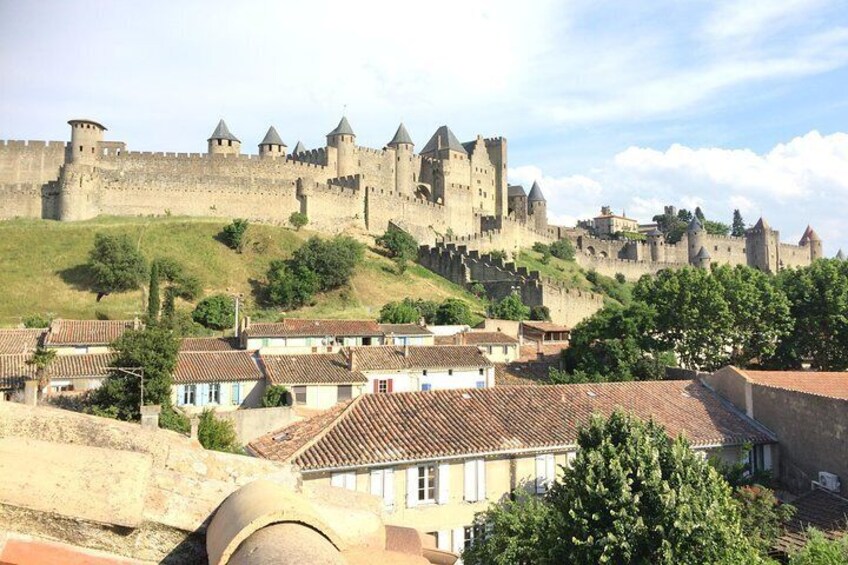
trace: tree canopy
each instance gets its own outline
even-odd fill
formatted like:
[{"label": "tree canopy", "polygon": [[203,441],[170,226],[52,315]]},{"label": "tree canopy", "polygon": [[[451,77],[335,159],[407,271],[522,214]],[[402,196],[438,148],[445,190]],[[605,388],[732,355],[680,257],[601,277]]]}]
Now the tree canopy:
[{"label": "tree canopy", "polygon": [[234,298],[230,296],[222,294],[217,294],[205,298],[199,302],[192,313],[192,317],[194,321],[208,328],[219,330],[223,330],[234,327],[235,321],[235,311]]},{"label": "tree canopy", "polygon": [[94,246],[90,252],[88,266],[93,276],[94,289],[103,294],[133,290],[138,289],[148,273],[146,260],[128,235],[111,235],[96,233],[94,241]]},{"label": "tree canopy", "polygon": [[436,312],[435,323],[439,325],[467,325],[471,323],[471,313],[469,305],[465,302],[459,299],[449,298],[440,304]]},{"label": "tree canopy", "polygon": [[249,221],[246,219],[239,219],[237,218],[223,228],[220,238],[227,246],[241,254],[247,242],[246,234],[249,226]]},{"label": "tree canopy", "polygon": [[511,294],[499,301],[493,304],[490,309],[490,313],[493,318],[499,319],[521,321],[530,318],[530,308],[524,304],[520,295],[516,292],[512,292]]}]

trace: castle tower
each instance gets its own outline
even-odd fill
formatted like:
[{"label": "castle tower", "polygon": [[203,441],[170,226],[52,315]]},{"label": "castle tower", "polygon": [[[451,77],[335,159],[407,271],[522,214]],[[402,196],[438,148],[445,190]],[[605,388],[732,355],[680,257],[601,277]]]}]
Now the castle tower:
[{"label": "castle tower", "polygon": [[779,261],[777,239],[776,233],[771,228],[767,222],[761,217],[755,225],[746,232],[746,250],[749,266],[768,272],[774,273],[778,271],[779,267]]},{"label": "castle tower", "polygon": [[343,116],[337,127],[327,135],[327,146],[335,149],[336,154],[337,176],[341,177],[355,174],[357,169],[355,155],[355,135],[346,117]]},{"label": "castle tower", "polygon": [[[468,152],[447,125],[439,127],[421,151],[420,155],[431,160],[431,171],[422,170],[422,178],[431,181],[434,201],[448,202],[446,193],[452,184],[458,184],[470,187],[470,167],[468,159]],[[470,199],[467,203],[470,209],[474,209]],[[452,205],[456,205],[456,199],[452,199]]]},{"label": "castle tower", "polygon": [[702,246],[699,251],[695,256],[693,260],[692,265],[697,268],[709,270],[711,262],[711,257],[706,248]]},{"label": "castle tower", "polygon": [[240,154],[240,140],[233,135],[229,130],[222,118],[208,140],[208,153],[211,155],[236,155]]},{"label": "castle tower", "polygon": [[800,246],[808,247],[809,249],[811,262],[823,257],[823,249],[822,240],[812,228],[808,225],[799,243]]},{"label": "castle tower", "polygon": [[306,151],[306,149],[302,142],[298,140],[291,154],[292,157],[295,157],[300,154]]},{"label": "castle tower", "polygon": [[73,164],[95,166],[100,156],[99,146],[101,141],[103,141],[103,133],[107,128],[100,124],[91,120],[79,119],[73,119],[68,122],[72,129],[71,134],[71,146],[68,156],[67,162]]},{"label": "castle tower", "polygon": [[690,264],[695,265],[696,258],[704,244],[704,229],[697,217],[694,215],[687,228],[688,256],[688,260]]},{"label": "castle tower", "polygon": [[521,185],[510,185],[508,188],[508,214],[512,214],[514,219],[522,222],[526,222],[528,209],[527,200],[527,195],[523,186]]},{"label": "castle tower", "polygon": [[507,150],[507,140],[504,138],[496,138],[494,139],[486,139],[485,143],[489,158],[494,167],[495,175],[495,193],[496,199],[495,203],[496,215],[501,216],[507,216],[509,213],[509,203],[510,199],[508,181]]},{"label": "castle tower", "polygon": [[664,234],[656,228],[646,234],[647,242],[649,248],[651,261],[656,262],[665,262],[666,260]]},{"label": "castle tower", "polygon": [[546,201],[537,182],[534,181],[527,199],[528,205],[528,215],[537,230],[543,231],[547,229],[547,216]]},{"label": "castle tower", "polygon": [[272,125],[259,145],[259,154],[261,158],[270,158],[285,157],[287,146],[281,139],[275,128]]},{"label": "castle tower", "polygon": [[413,150],[414,144],[410,136],[403,123],[401,123],[392,139],[387,145],[394,149],[396,154],[395,177],[395,190],[397,193],[410,196],[414,194],[413,171]]},{"label": "castle tower", "polygon": [[835,257],[837,260],[844,261],[846,258],[846,256],[841,248],[840,248],[837,253]]}]

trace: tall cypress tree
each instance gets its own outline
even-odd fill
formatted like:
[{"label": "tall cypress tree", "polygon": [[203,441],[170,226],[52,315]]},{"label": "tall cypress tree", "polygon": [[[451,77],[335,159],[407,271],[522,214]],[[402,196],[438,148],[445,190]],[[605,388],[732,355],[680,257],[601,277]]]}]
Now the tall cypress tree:
[{"label": "tall cypress tree", "polygon": [[741,237],[745,235],[746,230],[746,226],[739,209],[734,209],[733,215],[732,228],[732,235],[737,237]]},{"label": "tall cypress tree", "polygon": [[160,308],[159,277],[159,269],[158,262],[154,261],[152,264],[150,272],[150,279],[148,299],[148,313],[149,323],[154,323],[158,321]]}]

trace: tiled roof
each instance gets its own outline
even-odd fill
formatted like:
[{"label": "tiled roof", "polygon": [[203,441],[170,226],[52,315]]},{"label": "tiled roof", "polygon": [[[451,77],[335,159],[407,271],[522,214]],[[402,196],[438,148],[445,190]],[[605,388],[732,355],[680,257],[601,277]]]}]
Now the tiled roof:
[{"label": "tiled roof", "polygon": [[0,356],[0,390],[15,389],[22,388],[24,379],[29,377],[33,377],[35,373],[35,367],[26,364],[26,360],[31,356],[27,354],[5,354]]},{"label": "tiled roof", "polygon": [[204,337],[200,338],[183,338],[180,343],[180,351],[229,351],[239,349],[238,339],[233,338]]},{"label": "tiled roof", "polygon": [[470,331],[459,334],[462,343],[466,345],[515,345],[519,343],[518,340],[501,332]]},{"label": "tiled roof", "polygon": [[317,336],[380,336],[384,334],[374,320],[332,320],[310,319],[285,319],[280,322],[272,323],[253,323],[244,331],[248,337],[294,337]]},{"label": "tiled roof", "polygon": [[413,369],[465,368],[491,367],[492,363],[474,346],[371,346],[352,348],[356,369],[362,371]]},{"label": "tiled roof", "polygon": [[751,382],[763,386],[777,388],[839,399],[848,400],[848,372],[763,371],[739,370]]},{"label": "tiled roof", "polygon": [[253,351],[240,351],[179,352],[173,379],[174,383],[197,383],[259,380],[265,377],[257,362]]},{"label": "tiled roof", "polygon": [[685,434],[694,447],[770,443],[777,441],[772,435],[725,403],[696,381],[644,381],[632,382],[570,385],[522,386],[384,394],[368,394],[357,397],[332,420],[324,420],[319,427],[311,423],[297,423],[285,429],[293,436],[300,433],[298,426],[306,425],[323,430],[322,436],[302,449],[292,447],[286,439],[273,439],[272,433],[255,442],[264,457],[284,461],[290,457],[303,469],[312,470],[465,456],[486,453],[560,449],[575,445],[579,425],[587,422],[593,413],[608,414],[618,407],[643,418],[651,418],[665,426],[671,436]]},{"label": "tiled roof", "polygon": [[495,386],[522,386],[548,384],[549,382],[547,377],[549,364],[543,363],[528,363],[514,362],[507,364],[501,363],[495,364]]},{"label": "tiled roof", "polygon": [[258,457],[280,461],[285,461],[298,450],[308,444],[320,438],[323,433],[353,401],[347,401],[338,404],[322,413],[305,420],[297,422],[281,429],[256,439],[247,446],[248,450],[255,453]]},{"label": "tiled roof", "polygon": [[280,145],[285,146],[285,143],[281,139],[276,129],[271,125],[265,136],[259,145]]},{"label": "tiled roof", "polygon": [[302,153],[306,151],[305,147],[301,141],[298,141],[293,151],[292,150],[292,155],[296,155]]},{"label": "tiled roof", "polygon": [[785,526],[784,533],[775,541],[774,549],[782,553],[790,554],[804,546],[806,542],[805,531],[810,527],[814,527],[824,533],[829,539],[837,539],[848,534],[848,500],[822,489],[817,489],[801,496],[791,503],[796,507],[796,512]]},{"label": "tiled roof", "polygon": [[53,321],[43,340],[46,346],[72,346],[77,345],[82,346],[109,345],[127,330],[132,329],[139,323],[134,320],[70,320],[58,319]]},{"label": "tiled roof", "polygon": [[223,119],[221,119],[213,132],[210,137],[207,141],[215,140],[220,139],[234,141],[240,143],[240,140],[231,133]]},{"label": "tiled roof", "polygon": [[35,350],[39,344],[42,337],[45,333],[45,329],[0,329],[0,354],[12,354],[23,353]]},{"label": "tiled roof", "polygon": [[414,144],[408,132],[403,123],[401,123],[398,128],[393,138],[387,145],[395,147],[400,144],[407,144],[412,145]]},{"label": "tiled roof", "polygon": [[408,324],[378,324],[379,329],[386,335],[393,334],[402,336],[417,335],[429,336],[434,334],[426,328],[414,323],[410,323]]},{"label": "tiled roof", "polygon": [[343,116],[340,121],[336,128],[328,134],[328,136],[339,135],[355,135],[346,117]]},{"label": "tiled roof", "polygon": [[530,341],[528,345],[524,345],[520,348],[519,361],[540,361],[539,353],[543,354],[541,360],[551,362],[555,362],[559,360],[563,351],[567,348],[566,342],[546,342],[540,346],[537,342]]},{"label": "tiled roof", "polygon": [[[110,365],[115,355],[111,353],[97,353],[95,354],[65,355],[56,355],[47,369],[47,374],[54,379],[63,379],[93,377],[104,377],[108,375]],[[36,367],[27,363],[32,354],[0,355],[0,388],[16,388],[23,385],[23,378],[34,378],[36,374]]]},{"label": "tiled roof", "polygon": [[548,322],[538,321],[523,321],[522,326],[544,332],[569,332],[570,328],[562,325]]},{"label": "tiled roof", "polygon": [[341,353],[335,354],[281,355],[262,355],[261,359],[264,365],[270,382],[274,384],[346,384],[367,382],[367,378],[361,373],[357,371],[351,372],[348,368],[348,361],[345,355]]}]

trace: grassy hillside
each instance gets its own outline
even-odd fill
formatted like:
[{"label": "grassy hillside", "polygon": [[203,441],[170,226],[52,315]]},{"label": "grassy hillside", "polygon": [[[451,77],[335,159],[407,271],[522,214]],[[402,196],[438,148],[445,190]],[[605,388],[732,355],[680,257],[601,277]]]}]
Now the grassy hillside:
[{"label": "grassy hillside", "polygon": [[[66,223],[38,220],[14,220],[0,223],[0,326],[12,326],[20,323],[22,317],[37,313],[72,318],[92,318],[98,315],[114,318],[132,317],[144,313],[142,290],[107,296],[98,303],[89,287],[87,271],[84,266],[96,232],[130,234],[148,259],[161,256],[175,258],[191,273],[200,278],[206,295],[219,292],[243,293],[248,312],[257,319],[276,319],[283,313],[278,310],[260,310],[254,298],[255,288],[264,278],[269,262],[274,259],[287,257],[312,233],[265,225],[250,225],[250,239],[254,244],[242,254],[237,254],[215,239],[226,222],[218,219],[156,218],[116,218],[106,217],[84,222]],[[297,311],[295,315],[340,318],[376,317],[382,304],[408,296],[439,300],[449,297],[464,298],[478,314],[484,310],[483,304],[461,288],[416,265],[411,267],[401,276],[397,274],[391,261],[369,250],[364,263],[358,268],[349,288],[318,296],[315,305]]]}]

